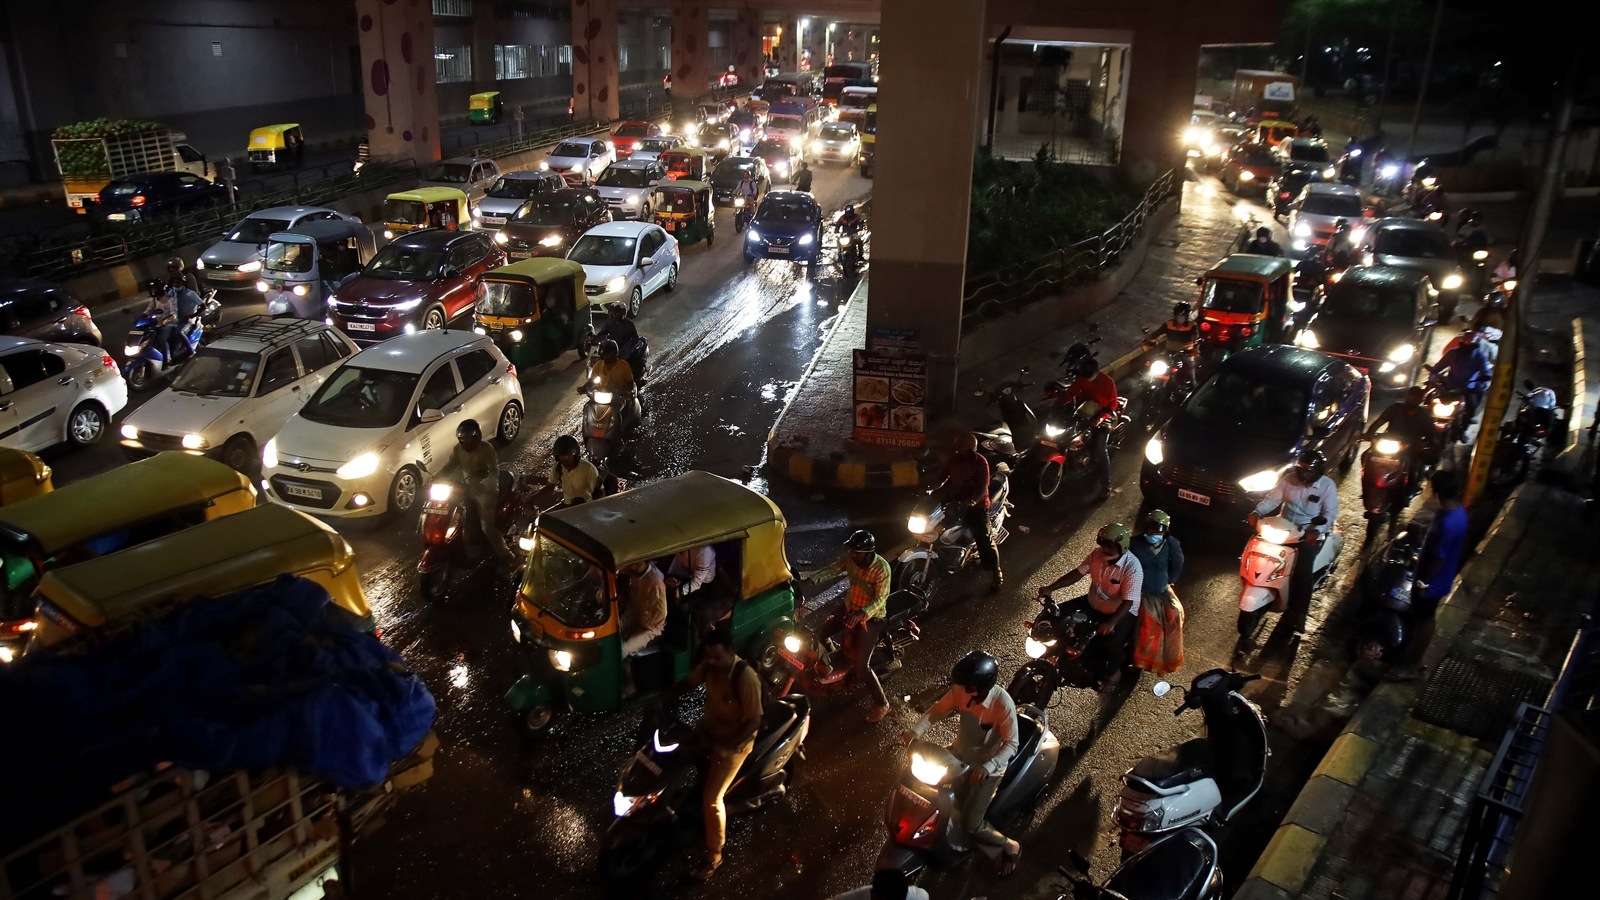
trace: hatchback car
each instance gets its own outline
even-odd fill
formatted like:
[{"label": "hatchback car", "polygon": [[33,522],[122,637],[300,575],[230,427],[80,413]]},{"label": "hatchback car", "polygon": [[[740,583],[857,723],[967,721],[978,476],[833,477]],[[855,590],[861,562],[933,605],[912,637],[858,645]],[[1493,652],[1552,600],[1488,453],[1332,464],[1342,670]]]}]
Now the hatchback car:
[{"label": "hatchback car", "polygon": [[259,210],[248,215],[224,234],[223,239],[202,253],[195,265],[197,275],[210,285],[223,288],[230,287],[248,288],[253,285],[262,266],[262,255],[271,234],[288,231],[299,224],[314,221],[344,219],[354,221],[360,220],[323,207],[285,206]]},{"label": "hatchback car", "polygon": [[498,181],[500,174],[497,163],[492,159],[480,157],[458,157],[441,161],[428,169],[418,187],[441,187],[457,189],[466,194],[469,202],[477,202],[485,196],[486,191]]},{"label": "hatchback car", "polygon": [[1295,340],[1298,345],[1343,358],[1367,374],[1375,391],[1408,387],[1415,380],[1424,361],[1428,358],[1435,322],[1435,292],[1427,275],[1416,271],[1382,266],[1355,266],[1344,271],[1337,281],[1326,287],[1317,310]]},{"label": "hatchback car", "polygon": [[1365,429],[1371,383],[1360,371],[1341,359],[1310,350],[1280,345],[1248,349],[1227,358],[1146,444],[1139,485],[1145,502],[1168,511],[1243,526],[1250,512],[1302,450],[1318,449],[1345,468],[1355,459]]},{"label": "hatchback car", "polygon": [[643,139],[637,144],[629,159],[634,161],[657,160],[663,152],[687,146],[684,138],[678,135],[664,135]]},{"label": "hatchback car", "polygon": [[1333,168],[1335,160],[1329,147],[1323,139],[1312,137],[1296,137],[1281,142],[1276,148],[1283,167],[1317,169],[1325,180],[1332,180],[1335,174]]},{"label": "hatchback car", "polygon": [[1218,178],[1236,195],[1268,190],[1268,184],[1277,175],[1279,159],[1271,147],[1264,144],[1249,142],[1237,144],[1224,154]]},{"label": "hatchback car", "polygon": [[594,189],[604,200],[614,220],[631,219],[648,220],[651,215],[650,196],[655,185],[667,179],[664,167],[657,160],[640,160],[626,159],[609,166],[595,183]]},{"label": "hatchback car", "polygon": [[527,202],[538,195],[566,188],[566,183],[557,173],[545,171],[518,171],[504,174],[487,189],[483,198],[472,208],[473,224],[480,229],[496,230],[517,214]]},{"label": "hatchback car", "polygon": [[1437,225],[1423,220],[1400,218],[1383,218],[1367,226],[1364,243],[1366,264],[1410,269],[1427,275],[1438,292],[1439,320],[1448,325],[1454,318],[1455,310],[1467,293],[1467,281],[1448,237]]},{"label": "hatchback car", "polygon": [[819,163],[828,161],[842,162],[849,166],[855,163],[860,146],[860,137],[854,124],[846,122],[830,122],[822,125],[815,140],[810,144],[811,157]]},{"label": "hatchback car", "polygon": [[101,345],[102,335],[88,308],[79,302],[59,284],[35,278],[0,282],[0,334],[32,338],[59,343]]},{"label": "hatchback car", "polygon": [[0,336],[0,446],[23,450],[38,450],[64,443],[87,447],[100,441],[113,419],[127,404],[128,391],[114,358],[99,349],[80,345],[63,345],[14,336]]},{"label": "hatchback car", "polygon": [[658,225],[641,222],[617,222],[596,226],[580,237],[566,258],[584,267],[585,293],[592,309],[597,309],[614,300],[626,301],[630,315],[637,315],[644,299],[659,290],[671,291],[676,287],[680,261],[678,244]]},{"label": "hatchback car", "polygon": [[150,398],[125,419],[120,429],[122,449],[133,460],[164,451],[177,451],[209,456],[247,474],[253,474],[260,463],[260,447],[311,397],[331,370],[359,349],[346,335],[320,321],[253,316],[216,330],[170,386]]},{"label": "hatchback car", "polygon": [[605,168],[615,161],[615,154],[606,141],[589,138],[569,138],[556,146],[539,165],[540,170],[557,172],[571,185],[583,185],[593,182]]},{"label": "hatchback car", "polygon": [[802,157],[791,141],[767,137],[756,144],[750,155],[762,159],[767,165],[770,177],[774,180],[781,180],[785,183],[791,183]]},{"label": "hatchback car", "polygon": [[516,370],[488,337],[469,332],[428,330],[400,336],[351,356],[331,372],[312,396],[262,448],[262,473],[269,499],[316,515],[352,518],[416,512],[429,468],[441,467],[456,444],[455,428],[468,418],[478,421],[486,436],[508,443],[520,431],[523,407]]},{"label": "hatchback car", "polygon": [[717,206],[732,206],[736,188],[741,182],[745,172],[750,172],[756,185],[758,199],[771,188],[770,177],[765,161],[758,157],[729,156],[711,174],[710,183],[713,189],[713,203]]},{"label": "hatchback car", "polygon": [[504,248],[510,259],[523,259],[540,256],[560,257],[565,255],[581,235],[593,227],[611,219],[609,208],[595,188],[568,188],[542,195],[526,204],[512,220],[495,235],[494,242]]},{"label": "hatchback car", "polygon": [[629,158],[642,140],[661,135],[661,127],[655,123],[646,121],[627,121],[620,124],[610,135],[610,141],[618,161]]},{"label": "hatchback car", "polygon": [[428,229],[403,234],[379,251],[360,272],[341,283],[328,303],[327,323],[343,330],[358,343],[369,344],[414,331],[441,328],[473,309],[482,274],[505,263],[506,255],[483,233]]},{"label": "hatchback car", "polygon": [[699,128],[690,140],[691,145],[706,150],[714,161],[719,161],[732,153],[738,140],[738,132],[735,126],[723,123],[707,123]]},{"label": "hatchback car", "polygon": [[1346,219],[1352,229],[1352,238],[1358,246],[1363,237],[1361,233],[1364,209],[1360,191],[1355,187],[1341,184],[1313,183],[1305,187],[1292,207],[1289,226],[1292,252],[1300,256],[1327,244],[1335,229],[1337,219]]},{"label": "hatchback car", "polygon": [[189,172],[146,172],[132,174],[112,181],[102,189],[88,211],[95,223],[116,226],[138,224],[161,218],[168,218],[227,202],[228,196],[226,187]]},{"label": "hatchback car", "polygon": [[778,259],[816,263],[821,257],[823,218],[821,209],[811,193],[785,190],[770,192],[763,198],[752,221],[746,230],[743,254],[746,263],[759,259]]}]

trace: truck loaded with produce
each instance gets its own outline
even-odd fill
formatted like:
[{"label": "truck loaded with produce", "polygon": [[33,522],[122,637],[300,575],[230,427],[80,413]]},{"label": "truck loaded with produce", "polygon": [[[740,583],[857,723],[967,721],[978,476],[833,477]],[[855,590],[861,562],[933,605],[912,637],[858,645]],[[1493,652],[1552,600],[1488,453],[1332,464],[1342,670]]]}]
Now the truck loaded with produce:
[{"label": "truck loaded with produce", "polygon": [[430,777],[435,702],[418,677],[359,620],[332,603],[326,591],[311,581],[283,575],[271,584],[214,599],[196,599],[148,619],[88,633],[29,656],[0,674],[0,707],[8,716],[6,740],[0,742],[0,766],[17,776],[0,798],[0,896],[17,898],[192,897],[310,900],[323,895],[321,884],[335,877],[348,889],[355,884],[343,852],[380,822],[396,791]]},{"label": "truck loaded with produce", "polygon": [[52,136],[52,145],[58,169],[62,177],[68,205],[82,214],[102,189],[112,180],[141,172],[184,171],[210,178],[212,173],[205,157],[184,141],[184,135],[172,132],[158,123],[133,120],[114,120],[102,118],[58,127]]}]

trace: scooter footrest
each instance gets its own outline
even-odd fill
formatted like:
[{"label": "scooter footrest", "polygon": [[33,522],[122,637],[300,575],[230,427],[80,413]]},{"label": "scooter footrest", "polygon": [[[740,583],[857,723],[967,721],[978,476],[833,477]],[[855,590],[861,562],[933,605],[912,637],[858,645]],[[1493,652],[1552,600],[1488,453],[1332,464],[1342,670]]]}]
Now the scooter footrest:
[{"label": "scooter footrest", "polygon": [[993,543],[998,544],[1004,541],[1008,538],[1009,534],[1008,530],[1004,526],[1000,526],[995,529],[993,537]]}]

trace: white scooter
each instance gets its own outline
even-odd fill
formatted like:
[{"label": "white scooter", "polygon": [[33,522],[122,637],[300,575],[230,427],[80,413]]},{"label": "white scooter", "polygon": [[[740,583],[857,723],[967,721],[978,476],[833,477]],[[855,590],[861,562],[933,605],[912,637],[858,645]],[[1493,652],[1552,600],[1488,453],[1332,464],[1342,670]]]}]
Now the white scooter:
[{"label": "white scooter", "polygon": [[[956,574],[977,557],[976,536],[954,514],[942,499],[930,493],[916,503],[908,518],[908,529],[915,542],[895,560],[894,583],[898,589],[914,589],[928,594],[938,574]],[[993,544],[998,548],[1009,535],[1003,524],[1009,512],[1009,465],[996,464],[989,486],[990,502],[988,517]]]},{"label": "white scooter", "polygon": [[[1240,574],[1243,584],[1239,605],[1238,630],[1241,638],[1250,638],[1269,609],[1280,612],[1287,608],[1296,559],[1304,531],[1285,516],[1277,515],[1261,518],[1241,557]],[[1322,543],[1314,564],[1311,591],[1315,591],[1332,571],[1344,541],[1342,531],[1335,526]],[[1311,521],[1315,527],[1326,523],[1320,516]]]}]

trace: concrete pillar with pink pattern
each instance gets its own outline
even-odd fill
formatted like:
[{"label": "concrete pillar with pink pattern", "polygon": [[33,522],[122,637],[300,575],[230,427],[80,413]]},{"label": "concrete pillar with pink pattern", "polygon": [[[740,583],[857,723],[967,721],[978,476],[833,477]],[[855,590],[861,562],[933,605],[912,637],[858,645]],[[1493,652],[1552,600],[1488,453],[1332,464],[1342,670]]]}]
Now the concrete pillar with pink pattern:
[{"label": "concrete pillar with pink pattern", "polygon": [[672,14],[671,35],[671,70],[674,99],[681,101],[691,101],[707,92],[710,78],[709,67],[709,1],[705,0],[673,0],[671,7]]},{"label": "concrete pillar with pink pattern", "polygon": [[413,160],[422,165],[436,160],[440,157],[438,100],[436,78],[432,5],[428,0],[355,0],[365,106],[365,122],[371,157],[376,160]]},{"label": "concrete pillar with pink pattern", "polygon": [[589,119],[609,122],[620,118],[619,93],[619,57],[617,27],[618,19],[616,0],[571,0],[571,16],[573,107],[574,116],[579,120]]},{"label": "concrete pillar with pink pattern", "polygon": [[736,10],[736,18],[731,33],[733,62],[741,86],[748,88],[760,85],[764,78],[764,63],[762,39],[763,17],[754,0],[739,0]]}]

